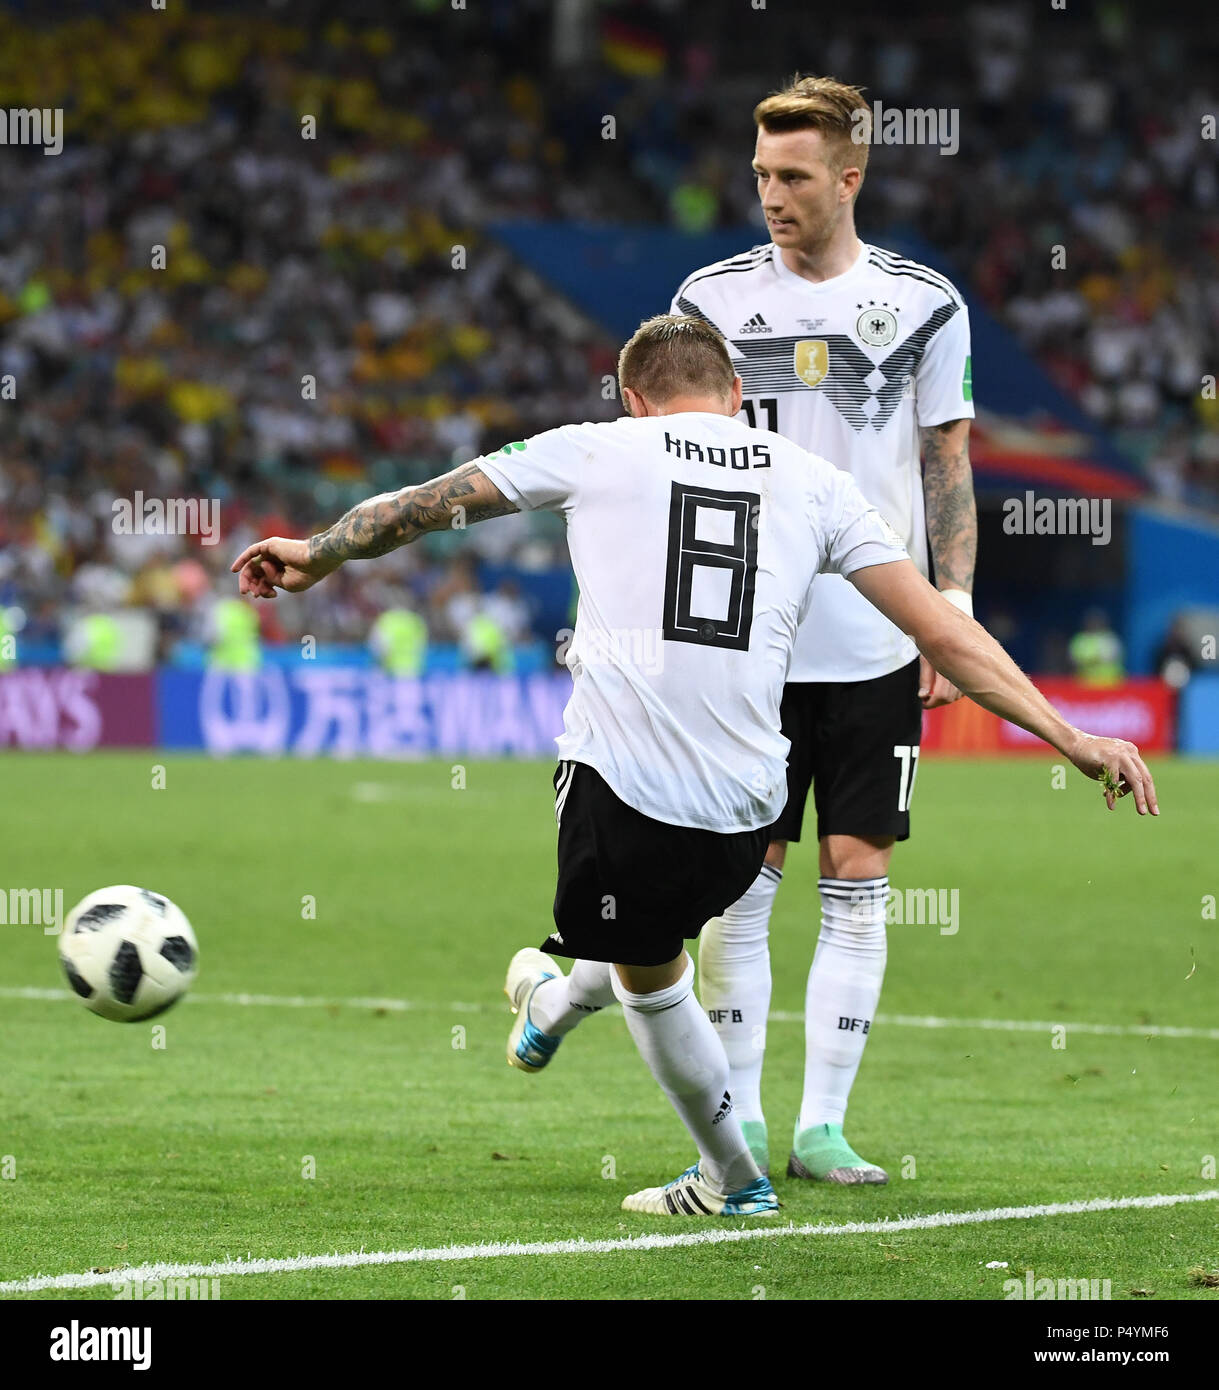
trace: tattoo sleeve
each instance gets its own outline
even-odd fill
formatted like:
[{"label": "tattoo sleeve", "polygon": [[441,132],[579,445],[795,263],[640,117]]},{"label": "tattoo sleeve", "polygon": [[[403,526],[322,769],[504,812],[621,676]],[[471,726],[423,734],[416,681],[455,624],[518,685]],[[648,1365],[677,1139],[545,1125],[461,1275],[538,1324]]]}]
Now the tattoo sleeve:
[{"label": "tattoo sleeve", "polygon": [[468,524],[519,511],[474,463],[468,463],[447,474],[420,485],[374,496],[355,506],[326,531],[309,539],[309,559],[319,558],[340,561],[378,557],[411,542],[426,532],[449,528],[460,529]]},{"label": "tattoo sleeve", "polygon": [[970,421],[962,419],[920,429],[924,471],[924,491],[927,531],[937,584],[942,588],[957,588],[972,592],[977,544],[977,516],[968,446]]}]

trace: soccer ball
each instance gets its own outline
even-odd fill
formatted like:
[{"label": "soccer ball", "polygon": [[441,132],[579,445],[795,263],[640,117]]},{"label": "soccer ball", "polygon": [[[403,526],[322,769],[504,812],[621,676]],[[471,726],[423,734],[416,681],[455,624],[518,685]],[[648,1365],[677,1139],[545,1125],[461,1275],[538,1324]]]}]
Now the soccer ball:
[{"label": "soccer ball", "polygon": [[198,951],[195,935],[184,913],[166,897],[138,887],[121,885],[93,891],[69,912],[59,943],[59,958],[71,986],[89,1010],[113,1021],[138,1021],[152,1017],[167,1009],[187,991],[196,974]]}]

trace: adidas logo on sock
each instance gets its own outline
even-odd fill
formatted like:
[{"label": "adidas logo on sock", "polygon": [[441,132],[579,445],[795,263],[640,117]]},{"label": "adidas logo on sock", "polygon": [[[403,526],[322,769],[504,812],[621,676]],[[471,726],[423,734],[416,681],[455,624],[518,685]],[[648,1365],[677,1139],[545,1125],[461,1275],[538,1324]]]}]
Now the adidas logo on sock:
[{"label": "adidas logo on sock", "polygon": [[773,333],[773,328],[766,324],[760,313],[755,315],[737,330],[741,333]]},{"label": "adidas logo on sock", "polygon": [[725,1091],[722,1101],[716,1114],[712,1120],[713,1126],[717,1124],[728,1115],[731,1114],[734,1108],[729,1092]]}]

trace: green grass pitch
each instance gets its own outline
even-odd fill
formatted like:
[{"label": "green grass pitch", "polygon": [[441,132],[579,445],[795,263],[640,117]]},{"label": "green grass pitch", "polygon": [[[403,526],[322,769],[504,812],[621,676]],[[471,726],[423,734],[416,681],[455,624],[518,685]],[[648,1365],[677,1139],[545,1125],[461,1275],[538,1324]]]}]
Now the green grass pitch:
[{"label": "green grass pitch", "polygon": [[[152,1047],[152,1024],[112,1025],[66,999],[22,997],[21,990],[62,988],[53,940],[37,926],[0,926],[0,1282],[162,1261],[183,1262],[682,1233],[714,1225],[633,1217],[618,1208],[624,1193],[673,1177],[693,1159],[688,1140],[633,1049],[618,1011],[585,1022],[540,1077],[509,1070],[502,1055],[510,1017],[500,989],[508,956],[547,934],[555,870],[550,768],[539,763],[470,763],[458,791],[449,764],[222,760],[148,754],[0,757],[3,888],[62,887],[66,907],[97,886],[128,881],[171,895],[192,919],[202,947],[195,996],[163,1017],[166,1047]],[[1077,774],[1056,790],[1050,760],[926,762],[914,798],[915,837],[896,851],[894,886],[959,890],[959,928],[893,926],[882,1015],[1056,1022],[1066,1034],[880,1021],[870,1040],[848,1118],[847,1136],[893,1176],[884,1190],[831,1189],[776,1179],[785,1221],[817,1224],[1217,1189],[1219,1039],[1138,1032],[1143,1026],[1212,1030],[1219,1024],[1217,924],[1205,898],[1219,893],[1216,766],[1155,759],[1162,817],[1139,820],[1127,801],[1114,814]],[[223,1277],[222,1298],[907,1298],[1000,1299],[1009,1276],[1111,1279],[1114,1297],[1217,1298],[1188,1272],[1219,1267],[1219,1201],[856,1235],[795,1235],[694,1247],[405,1263]],[[775,1010],[764,1086],[775,1170],[781,1174],[801,1086],[803,987],[817,928],[815,852],[793,847],[774,919]],[[407,1010],[348,1002],[235,1004],[216,997],[238,993],[310,1000],[407,999]],[[166,766],[165,789],[152,789],[154,762]],[[1080,1022],[1131,1030],[1089,1034]]]}]

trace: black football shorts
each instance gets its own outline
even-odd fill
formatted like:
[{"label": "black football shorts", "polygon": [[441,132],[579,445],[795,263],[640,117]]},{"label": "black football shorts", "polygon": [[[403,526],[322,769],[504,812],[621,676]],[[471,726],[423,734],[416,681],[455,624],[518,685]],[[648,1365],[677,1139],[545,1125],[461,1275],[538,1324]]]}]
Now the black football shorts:
[{"label": "black football shorts", "polygon": [[818,839],[831,834],[908,839],[910,822],[909,807],[915,778],[921,734],[922,708],[918,697],[919,661],[916,657],[910,664],[883,676],[859,682],[790,683],[785,686],[781,707],[781,730],[791,743],[787,766],[788,801],[770,833],[773,840],[799,841],[810,783],[814,791]]},{"label": "black football shorts", "polygon": [[643,966],[660,965],[677,958],[686,940],[697,938],[704,924],[740,898],[758,876],[770,838],[769,827],[730,834],[673,825],[652,819],[622,802],[591,765],[563,760],[554,777],[558,826],[558,880],[554,906],[555,932],[540,945],[544,951],[568,957]]}]

